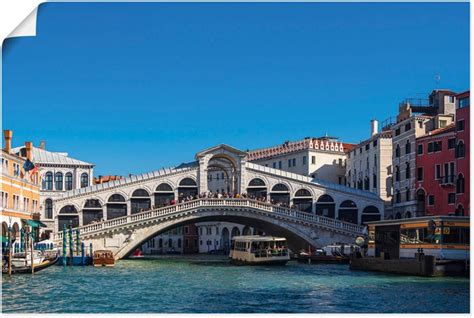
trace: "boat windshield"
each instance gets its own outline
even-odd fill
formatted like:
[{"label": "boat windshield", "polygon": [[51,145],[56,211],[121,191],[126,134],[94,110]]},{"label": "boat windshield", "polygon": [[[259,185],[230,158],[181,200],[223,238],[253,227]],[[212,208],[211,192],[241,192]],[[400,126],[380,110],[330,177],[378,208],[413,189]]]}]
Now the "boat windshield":
[{"label": "boat windshield", "polygon": [[257,257],[264,257],[283,256],[287,256],[288,250],[286,241],[262,241],[260,242],[252,242],[251,248],[251,252]]}]

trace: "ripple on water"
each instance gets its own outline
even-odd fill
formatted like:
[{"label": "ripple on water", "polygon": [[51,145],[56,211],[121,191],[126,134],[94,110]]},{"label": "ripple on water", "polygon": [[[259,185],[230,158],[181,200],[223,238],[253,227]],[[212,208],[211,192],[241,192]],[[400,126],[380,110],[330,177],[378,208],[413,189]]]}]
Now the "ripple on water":
[{"label": "ripple on water", "polygon": [[178,313],[196,312],[231,313],[257,313],[272,312],[295,313],[372,312],[416,312],[469,313],[469,280],[464,278],[435,278],[409,277],[350,271],[346,265],[308,265],[291,262],[284,267],[232,266],[220,257],[196,257],[173,258],[167,257],[149,260],[119,260],[115,268],[67,267],[55,266],[32,276],[26,275],[3,277],[2,288],[3,312],[80,313],[155,313],[159,312]]}]

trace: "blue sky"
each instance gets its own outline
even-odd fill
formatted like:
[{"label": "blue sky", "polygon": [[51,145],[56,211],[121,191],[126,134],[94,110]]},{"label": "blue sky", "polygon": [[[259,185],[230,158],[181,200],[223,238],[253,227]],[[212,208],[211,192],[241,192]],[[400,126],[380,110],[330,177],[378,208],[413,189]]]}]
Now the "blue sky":
[{"label": "blue sky", "polygon": [[407,97],[425,97],[436,87],[435,74],[442,76],[438,87],[461,91],[469,89],[469,3],[380,3],[376,4],[272,3],[203,4],[179,3],[48,3],[40,6],[37,23],[37,36],[9,39],[3,45],[3,128],[14,129],[14,146],[30,139],[37,146],[42,139],[50,151],[66,151],[73,157],[96,164],[95,175],[141,173],[193,160],[195,152],[220,143],[225,143],[244,150],[274,145],[311,136],[317,137],[327,133],[347,142],[358,142],[368,137],[371,118],[383,119],[396,115],[399,102]]}]

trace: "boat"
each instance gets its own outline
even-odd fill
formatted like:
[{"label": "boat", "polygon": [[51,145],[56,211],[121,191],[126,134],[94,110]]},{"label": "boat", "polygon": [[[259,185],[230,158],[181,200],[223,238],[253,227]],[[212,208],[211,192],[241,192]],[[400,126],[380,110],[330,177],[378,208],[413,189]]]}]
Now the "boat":
[{"label": "boat", "polygon": [[269,236],[251,235],[249,236],[236,236],[232,239],[230,252],[229,256],[232,263],[238,265],[285,265],[290,258],[286,238]]},{"label": "boat", "polygon": [[297,261],[301,263],[315,263],[338,264],[349,264],[351,254],[360,250],[359,246],[351,244],[336,243],[334,244],[328,245],[322,248],[316,249],[314,253],[303,251],[299,253],[297,257]]},{"label": "boat", "polygon": [[[12,256],[12,265],[11,274],[25,274],[32,273],[31,264],[31,254],[27,253],[18,253]],[[33,256],[33,272],[35,273],[53,265],[57,262],[59,258],[59,254],[54,255],[54,257],[51,255],[43,255],[41,251],[34,251]],[[8,261],[7,259],[2,269],[2,274],[8,274]]]},{"label": "boat", "polygon": [[138,258],[144,258],[144,257],[140,249],[138,248],[137,248],[130,257],[131,258],[135,259]]},{"label": "boat", "polygon": [[112,251],[108,250],[96,250],[98,251],[94,251],[93,260],[93,264],[95,267],[104,266],[111,267],[115,266],[115,259]]}]

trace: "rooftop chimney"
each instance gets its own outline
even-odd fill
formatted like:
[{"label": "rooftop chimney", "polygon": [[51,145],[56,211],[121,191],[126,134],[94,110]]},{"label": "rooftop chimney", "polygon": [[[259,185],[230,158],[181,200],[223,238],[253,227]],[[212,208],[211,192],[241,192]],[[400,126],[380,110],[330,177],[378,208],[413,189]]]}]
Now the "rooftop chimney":
[{"label": "rooftop chimney", "polygon": [[31,142],[25,142],[26,158],[30,160],[31,162],[32,158],[32,153],[33,143]]},{"label": "rooftop chimney", "polygon": [[10,153],[11,149],[12,132],[12,130],[4,130],[4,137],[5,143],[4,150],[9,153]]},{"label": "rooftop chimney", "polygon": [[378,121],[376,119],[372,119],[371,122],[371,136],[373,136],[378,133]]},{"label": "rooftop chimney", "polygon": [[40,148],[44,150],[45,148],[45,141],[41,141],[40,144]]}]

